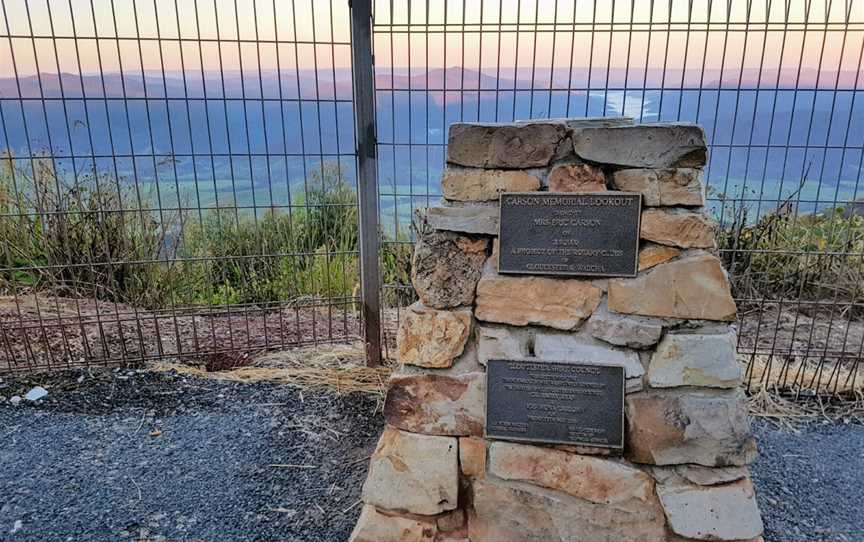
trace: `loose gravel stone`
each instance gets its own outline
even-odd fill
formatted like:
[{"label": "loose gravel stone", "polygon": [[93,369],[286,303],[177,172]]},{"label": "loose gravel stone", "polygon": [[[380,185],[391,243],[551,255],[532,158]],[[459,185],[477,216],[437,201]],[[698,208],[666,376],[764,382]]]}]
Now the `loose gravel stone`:
[{"label": "loose gravel stone", "polygon": [[94,379],[86,372],[29,383],[12,381],[1,393],[25,391],[38,382],[51,392],[37,403],[0,404],[0,540],[13,542],[50,540],[99,541],[232,541],[237,540],[346,541],[362,507],[357,503],[368,462],[383,424],[374,399],[362,395],[336,396],[305,392],[266,383],[248,384],[187,377],[169,373],[93,371]]},{"label": "loose gravel stone", "polygon": [[859,425],[827,424],[816,424],[800,427],[797,434],[762,421],[754,421],[753,430],[759,444],[759,455],[750,469],[765,528],[766,542],[856,542],[864,540],[864,524],[861,520],[860,502],[864,502],[864,477],[861,467],[864,462],[864,427]]},{"label": "loose gravel stone", "polygon": [[[187,377],[171,373],[95,371],[69,373],[39,380],[5,379],[0,391],[0,471],[0,540],[11,542],[53,540],[95,541],[140,540],[231,541],[235,540],[346,541],[362,508],[357,502],[370,456],[384,424],[373,399],[359,395],[337,397],[264,383],[248,384]],[[859,503],[864,501],[864,426],[820,423],[801,427],[795,433],[756,419],[752,427],[759,444],[759,456],[750,468],[768,542],[856,542],[864,539]],[[12,405],[9,398],[23,394],[41,384],[50,394],[37,403]],[[274,467],[270,465],[316,465],[312,468]]]}]

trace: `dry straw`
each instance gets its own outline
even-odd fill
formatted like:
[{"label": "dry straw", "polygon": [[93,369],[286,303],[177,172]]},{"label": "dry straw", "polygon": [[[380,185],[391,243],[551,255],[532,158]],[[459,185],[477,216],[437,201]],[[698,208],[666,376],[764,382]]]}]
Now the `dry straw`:
[{"label": "dry straw", "polygon": [[[864,423],[864,390],[854,372],[854,368],[841,365],[829,369],[805,362],[793,364],[779,362],[768,357],[757,356],[752,360],[744,382],[749,385],[749,406],[751,415],[791,428],[800,423],[826,420],[850,423]],[[241,367],[222,371],[207,371],[204,367],[178,363],[157,363],[152,367],[157,370],[169,370],[200,377],[241,382],[275,382],[307,390],[332,392],[337,394],[366,393],[382,400],[386,390],[386,382],[394,368],[393,364],[375,368],[365,367],[363,344],[347,344],[323,345],[262,354]],[[745,356],[739,360],[746,365],[751,357]]]},{"label": "dry straw", "polygon": [[336,344],[311,347],[267,353],[256,358],[250,363],[238,368],[222,371],[208,372],[202,367],[176,363],[157,363],[153,368],[157,370],[173,370],[179,373],[209,378],[243,382],[275,382],[304,389],[319,391],[329,391],[341,394],[360,392],[383,398],[387,380],[393,368],[387,366],[374,368],[366,367],[362,344],[340,345]]},{"label": "dry straw", "polygon": [[[851,423],[864,423],[864,390],[856,373],[856,366],[839,361],[829,365],[801,360],[794,362],[787,362],[766,356],[754,356],[749,366],[744,384],[749,386],[749,409],[752,416],[769,420],[779,425],[792,429],[798,424],[820,421]],[[745,365],[752,359],[749,355],[740,358]]]}]

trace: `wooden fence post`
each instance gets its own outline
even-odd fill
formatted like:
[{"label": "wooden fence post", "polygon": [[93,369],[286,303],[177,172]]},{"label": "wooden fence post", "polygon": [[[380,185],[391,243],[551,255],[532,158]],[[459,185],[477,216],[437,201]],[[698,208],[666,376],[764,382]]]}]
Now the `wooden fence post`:
[{"label": "wooden fence post", "polygon": [[380,298],[378,208],[377,157],[375,119],[374,65],[372,51],[371,0],[350,0],[351,14],[353,82],[356,144],[356,153],[358,164],[358,189],[360,230],[359,249],[360,254],[363,325],[367,366],[379,366],[382,360]]}]

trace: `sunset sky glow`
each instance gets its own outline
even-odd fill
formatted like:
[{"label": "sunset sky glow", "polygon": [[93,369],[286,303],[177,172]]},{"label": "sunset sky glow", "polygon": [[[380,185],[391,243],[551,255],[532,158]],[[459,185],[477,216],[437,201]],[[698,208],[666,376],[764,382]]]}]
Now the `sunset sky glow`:
[{"label": "sunset sky glow", "polygon": [[[855,86],[864,42],[864,0],[801,0],[655,1],[471,0],[463,2],[395,1],[376,2],[376,66],[381,74],[411,66],[413,74],[457,65],[502,77],[513,76],[514,66],[541,68],[549,85],[549,69],[572,65],[575,69],[628,68],[640,79],[647,68],[680,74],[684,68],[685,85],[699,82],[686,79],[723,71],[724,80],[743,70],[765,71],[767,77],[759,83],[772,87],[779,67],[783,79],[797,78],[800,86],[818,85],[827,86],[843,86]],[[0,74],[6,77],[51,73],[167,72],[212,70],[235,71],[317,69],[325,72],[350,68],[348,0],[235,0],[2,0],[0,23]],[[551,77],[553,86],[560,86],[559,75]]]}]

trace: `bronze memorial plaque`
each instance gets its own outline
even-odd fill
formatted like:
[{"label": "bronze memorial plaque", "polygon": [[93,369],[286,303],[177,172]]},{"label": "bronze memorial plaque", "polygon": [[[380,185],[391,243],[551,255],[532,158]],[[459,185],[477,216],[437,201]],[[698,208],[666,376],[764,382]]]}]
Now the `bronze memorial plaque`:
[{"label": "bronze memorial plaque", "polygon": [[641,194],[618,192],[580,193],[534,193],[502,193],[500,197],[500,228],[499,273],[606,276],[634,277],[637,272],[641,203]]},{"label": "bronze memorial plaque", "polygon": [[486,436],[492,438],[521,441],[570,444],[623,449],[624,399],[624,367],[560,362],[517,360],[489,360],[487,367],[487,393]]}]

